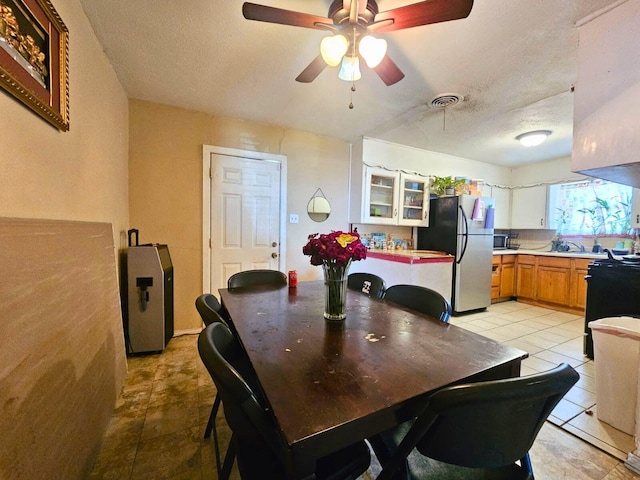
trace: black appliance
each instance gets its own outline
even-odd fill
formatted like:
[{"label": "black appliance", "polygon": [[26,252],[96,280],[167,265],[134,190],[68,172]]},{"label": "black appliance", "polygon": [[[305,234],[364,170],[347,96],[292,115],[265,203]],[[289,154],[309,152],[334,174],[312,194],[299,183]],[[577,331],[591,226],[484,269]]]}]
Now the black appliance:
[{"label": "black appliance", "polygon": [[[125,319],[125,340],[128,354],[159,352],[164,349],[174,334],[173,275],[173,268],[167,244],[150,244],[138,245],[137,230],[133,229],[129,231],[129,247],[126,254],[127,280],[126,284],[127,312]],[[134,232],[136,236],[136,244],[132,245],[131,237]]]},{"label": "black appliance", "polygon": [[442,251],[454,255],[452,292],[451,301],[453,312],[458,313],[484,309],[491,304],[491,282],[494,233],[492,220],[487,214],[488,208],[495,203],[492,198],[467,195],[434,198],[430,200],[429,226],[417,228],[417,250],[433,250]]},{"label": "black appliance", "polygon": [[623,316],[640,317],[640,257],[630,256],[619,259],[614,258],[609,251],[605,250],[608,254],[608,258],[602,260],[598,259],[589,265],[587,277],[587,295],[585,317],[584,353],[588,358],[594,359],[593,339],[591,329],[587,326],[590,321],[613,316]]}]

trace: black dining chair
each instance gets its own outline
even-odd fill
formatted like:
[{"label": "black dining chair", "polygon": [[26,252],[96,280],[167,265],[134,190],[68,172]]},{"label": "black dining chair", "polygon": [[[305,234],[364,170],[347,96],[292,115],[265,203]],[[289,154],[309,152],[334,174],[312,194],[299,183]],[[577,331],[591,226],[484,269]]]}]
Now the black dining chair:
[{"label": "black dining chair", "polygon": [[198,297],[195,302],[196,308],[202,319],[205,326],[207,326],[215,322],[221,321],[225,323],[229,320],[229,314],[214,295],[209,292]]},{"label": "black dining chair", "polygon": [[383,469],[376,480],[474,479],[501,479],[534,480],[533,470],[528,453],[546,419],[561,399],[578,380],[580,375],[570,366],[564,363],[551,370],[529,376],[452,386],[440,390],[429,397],[425,410],[413,421],[405,423],[370,440]]},{"label": "black dining chair", "polygon": [[[198,341],[198,347],[201,358],[221,395],[224,413],[232,433],[231,442],[219,478],[223,480],[227,480],[235,457],[241,477],[244,480],[285,479],[285,466],[287,450],[272,414],[251,383],[234,365],[245,364],[248,360],[242,347],[227,326],[221,323],[214,323],[201,332]],[[361,475],[369,466],[371,458],[367,444],[362,441],[316,460],[315,478],[322,480],[341,480],[354,479]]]},{"label": "black dining chair", "polygon": [[234,288],[259,285],[265,285],[282,286],[287,285],[287,276],[282,272],[276,270],[260,269],[250,270],[242,271],[232,275],[228,280],[228,288]]},{"label": "black dining chair", "polygon": [[355,291],[359,291],[371,297],[378,298],[382,297],[386,287],[385,281],[380,277],[374,274],[368,273],[353,273],[348,275],[347,288]]},{"label": "black dining chair", "polygon": [[399,284],[391,286],[385,290],[383,297],[385,301],[389,301],[436,318],[444,322],[449,322],[452,311],[451,305],[447,299],[439,293],[431,289],[425,287],[414,285]]},{"label": "black dining chair", "polygon": [[[228,319],[228,313],[220,303],[216,297],[209,292],[198,297],[195,302],[195,306],[201,317],[206,327],[216,322],[225,323]],[[208,439],[213,432],[215,457],[216,461],[216,466],[219,476],[221,467],[219,445],[217,431],[215,423],[221,400],[219,392],[217,391],[212,407],[207,425],[205,429],[204,438]]]}]

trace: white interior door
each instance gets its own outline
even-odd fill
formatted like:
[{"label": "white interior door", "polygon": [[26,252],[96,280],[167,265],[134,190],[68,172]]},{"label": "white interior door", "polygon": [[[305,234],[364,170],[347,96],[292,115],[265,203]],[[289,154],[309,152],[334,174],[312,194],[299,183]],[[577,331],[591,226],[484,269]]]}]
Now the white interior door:
[{"label": "white interior door", "polygon": [[281,240],[280,236],[281,198],[281,162],[244,158],[228,155],[212,153],[210,157],[211,161],[210,213],[211,265],[211,291],[216,293],[218,288],[226,288],[228,277],[240,271],[254,269],[280,269]]}]

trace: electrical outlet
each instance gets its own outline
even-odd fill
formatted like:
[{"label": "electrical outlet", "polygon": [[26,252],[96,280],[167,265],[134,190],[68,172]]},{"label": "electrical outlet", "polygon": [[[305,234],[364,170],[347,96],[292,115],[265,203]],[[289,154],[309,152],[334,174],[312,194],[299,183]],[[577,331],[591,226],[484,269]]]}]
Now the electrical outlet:
[{"label": "electrical outlet", "polygon": [[299,215],[297,214],[290,214],[290,222],[291,224],[295,224],[299,223]]}]

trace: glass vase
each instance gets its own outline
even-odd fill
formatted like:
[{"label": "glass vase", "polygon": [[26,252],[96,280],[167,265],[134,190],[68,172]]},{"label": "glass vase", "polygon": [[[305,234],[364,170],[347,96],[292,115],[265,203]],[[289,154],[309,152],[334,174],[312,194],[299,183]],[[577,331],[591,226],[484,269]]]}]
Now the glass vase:
[{"label": "glass vase", "polygon": [[344,266],[338,266],[329,262],[324,262],[323,264],[325,291],[325,304],[324,315],[325,319],[332,321],[343,321],[346,317],[346,304],[348,271],[351,261]]}]

